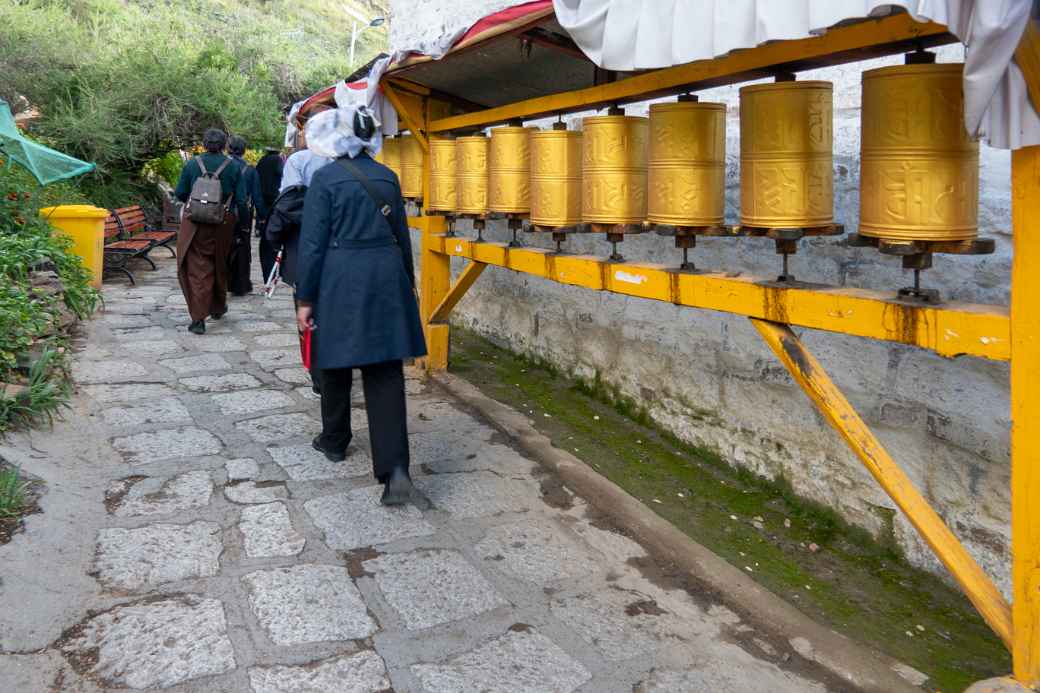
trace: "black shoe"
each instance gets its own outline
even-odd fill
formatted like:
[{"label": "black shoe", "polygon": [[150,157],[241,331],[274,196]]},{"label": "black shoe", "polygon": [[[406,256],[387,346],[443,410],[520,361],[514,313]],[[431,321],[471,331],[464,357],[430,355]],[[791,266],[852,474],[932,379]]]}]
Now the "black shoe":
[{"label": "black shoe", "polygon": [[380,503],[385,506],[399,506],[411,502],[421,509],[429,508],[429,502],[414,486],[405,468],[397,466],[386,481]]},{"label": "black shoe", "polygon": [[328,449],[321,445],[319,435],[312,440],[312,448],[322,453],[330,462],[341,462],[346,459],[346,455],[345,451],[338,452]]},{"label": "black shoe", "polygon": [[217,313],[213,313],[209,316],[214,320],[220,320],[223,318],[227,311],[223,312]]},{"label": "black shoe", "polygon": [[189,332],[199,335],[205,334],[206,328],[204,320],[195,320],[190,324],[188,328]]}]

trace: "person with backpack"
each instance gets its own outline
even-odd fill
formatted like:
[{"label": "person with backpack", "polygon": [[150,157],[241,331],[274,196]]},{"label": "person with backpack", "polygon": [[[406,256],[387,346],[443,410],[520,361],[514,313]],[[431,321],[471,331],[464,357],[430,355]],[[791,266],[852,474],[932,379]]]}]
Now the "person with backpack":
[{"label": "person with backpack", "polygon": [[195,334],[205,334],[205,318],[221,319],[227,310],[228,267],[227,260],[237,219],[247,216],[246,195],[242,173],[223,152],[227,138],[222,130],[210,128],[203,135],[204,153],[187,162],[183,167],[174,196],[185,204],[177,241],[177,258],[178,278],[192,321],[188,329]]},{"label": "person with backpack", "polygon": [[246,215],[238,218],[229,258],[229,291],[236,296],[243,296],[252,292],[251,269],[251,256],[254,210],[256,219],[266,219],[268,211],[260,185],[260,178],[256,169],[243,158],[247,147],[246,139],[233,135],[228,141],[228,152],[233,163],[239,170],[242,176],[246,199]]},{"label": "person with backpack", "polygon": [[317,154],[339,158],[315,172],[305,198],[297,271],[298,329],[311,331],[318,348],[312,356],[312,368],[320,368],[322,431],[311,443],[331,461],[344,461],[352,438],[350,401],[353,369],[361,370],[367,414],[374,476],[384,486],[381,501],[384,505],[426,504],[411,482],[403,361],[427,354],[415,293],[415,276],[409,231],[398,178],[390,169],[371,158],[382,142],[376,118],[367,107],[351,105],[315,115],[306,124],[307,145]]}]

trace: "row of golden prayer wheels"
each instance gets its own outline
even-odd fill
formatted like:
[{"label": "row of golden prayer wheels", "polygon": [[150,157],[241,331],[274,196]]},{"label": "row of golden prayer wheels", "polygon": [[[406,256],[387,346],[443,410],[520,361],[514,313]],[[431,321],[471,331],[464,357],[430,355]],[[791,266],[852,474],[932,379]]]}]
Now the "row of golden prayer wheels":
[{"label": "row of golden prayer wheels", "polygon": [[[430,187],[424,206],[428,211],[482,219],[493,213],[528,219],[534,230],[556,230],[586,225],[617,242],[621,234],[650,228],[669,229],[685,252],[697,235],[766,235],[774,238],[785,260],[801,236],[841,233],[833,218],[832,84],[824,81],[795,81],[790,78],[740,89],[740,227],[724,227],[725,191],[726,106],[686,96],[677,102],[652,104],[647,118],[613,114],[584,118],[581,131],[503,126],[490,129],[490,136],[430,137]],[[908,54],[907,64],[871,70],[863,74],[859,245],[874,245],[904,257],[904,266],[919,270],[931,265],[931,252],[986,252],[984,244],[970,243],[977,237],[978,145],[964,130],[961,64],[935,64],[931,53]],[[422,197],[423,149],[411,135],[385,140],[380,159],[397,172],[405,198]]]}]

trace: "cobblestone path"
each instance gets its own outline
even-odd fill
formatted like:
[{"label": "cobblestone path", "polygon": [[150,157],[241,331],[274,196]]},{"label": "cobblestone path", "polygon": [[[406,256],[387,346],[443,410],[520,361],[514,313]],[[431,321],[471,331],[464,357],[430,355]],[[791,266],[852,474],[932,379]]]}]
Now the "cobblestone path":
[{"label": "cobblestone path", "polygon": [[[825,687],[785,668],[786,657],[727,609],[657,579],[642,547],[604,525],[581,498],[575,497],[475,416],[414,376],[408,379],[411,444],[416,482],[434,504],[430,510],[382,508],[371,474],[364,410],[356,399],[354,453],[344,464],[329,463],[308,445],[319,427],[318,404],[299,362],[289,291],[232,300],[226,319],[209,323],[206,336],[192,336],[171,260],[161,260],[158,272],[138,271],[139,286],[106,285],[106,310],[88,327],[89,338],[74,367],[80,391],[73,413],[90,421],[80,443],[106,461],[96,492],[84,481],[85,508],[65,531],[89,532],[83,566],[72,551],[64,565],[94,589],[81,603],[60,604],[68,595],[47,586],[52,578],[41,548],[41,574],[10,581],[28,594],[21,626],[7,620],[0,661],[0,689],[8,690],[120,690],[296,692],[405,691],[670,691],[822,691]],[[19,648],[19,632],[39,634],[59,615],[67,621],[45,648]],[[47,514],[30,519],[28,545],[37,522],[46,528]]]}]

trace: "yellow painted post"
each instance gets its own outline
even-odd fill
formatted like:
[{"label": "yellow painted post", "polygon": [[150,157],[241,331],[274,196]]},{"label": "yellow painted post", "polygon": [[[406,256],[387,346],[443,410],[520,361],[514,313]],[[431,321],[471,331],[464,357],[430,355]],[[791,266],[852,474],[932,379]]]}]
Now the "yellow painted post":
[{"label": "yellow painted post", "polygon": [[1023,685],[1034,687],[1040,684],[1040,423],[1040,398],[1037,388],[1040,383],[1040,146],[1033,146],[1012,152],[1012,201],[1014,251],[1011,276],[1011,439],[1013,628],[1014,640],[1012,651],[1014,676]]},{"label": "yellow painted post", "polygon": [[[950,572],[967,597],[998,636],[1010,647],[1012,627],[1010,606],[987,575],[919,492],[905,473],[892,459],[865,423],[816,360],[787,325],[752,318],[753,325],[831,425],[837,430],[890,497],[902,511]],[[1040,280],[1034,279],[1034,284],[1040,289]]]}]

